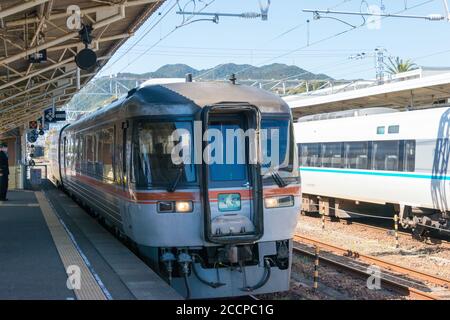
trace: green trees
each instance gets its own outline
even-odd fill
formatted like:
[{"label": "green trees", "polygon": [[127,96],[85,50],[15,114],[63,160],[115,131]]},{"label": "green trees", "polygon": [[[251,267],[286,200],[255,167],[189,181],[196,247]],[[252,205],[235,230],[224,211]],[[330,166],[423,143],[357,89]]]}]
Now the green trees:
[{"label": "green trees", "polygon": [[417,69],[418,67],[417,65],[410,60],[409,59],[405,60],[404,60],[399,57],[395,57],[397,58],[389,57],[387,63],[385,63],[387,73],[391,74],[392,75],[401,73]]}]

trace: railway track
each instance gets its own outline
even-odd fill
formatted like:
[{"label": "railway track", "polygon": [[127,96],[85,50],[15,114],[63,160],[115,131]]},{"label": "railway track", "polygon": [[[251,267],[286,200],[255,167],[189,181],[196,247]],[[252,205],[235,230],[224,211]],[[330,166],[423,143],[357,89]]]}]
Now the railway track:
[{"label": "railway track", "polygon": [[[367,265],[354,264],[355,259],[369,265],[374,265],[384,270],[398,274],[397,276],[384,272],[380,280],[382,286],[408,296],[414,299],[431,300],[438,300],[449,297],[442,294],[449,294],[450,285],[450,281],[435,276],[411,269],[371,256],[358,253],[313,239],[298,235],[294,235],[294,241],[310,247],[309,249],[299,247],[298,245],[294,246],[294,252],[303,255],[314,256],[314,250],[311,250],[310,246],[316,246],[322,250],[328,252],[338,255],[345,258],[345,260],[326,257],[323,254],[318,257],[323,263],[331,265],[340,269],[348,271],[366,279],[372,275],[367,269]],[[427,292],[416,287],[425,287],[425,290],[429,290],[423,283],[430,283],[444,289],[442,292]],[[420,281],[419,283],[408,279],[415,279]]]}]

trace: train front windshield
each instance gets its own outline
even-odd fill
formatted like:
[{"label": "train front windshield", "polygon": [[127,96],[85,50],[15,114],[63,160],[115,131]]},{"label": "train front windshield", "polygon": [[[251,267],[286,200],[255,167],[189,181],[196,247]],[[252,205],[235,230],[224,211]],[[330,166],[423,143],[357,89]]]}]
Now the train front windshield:
[{"label": "train front windshield", "polygon": [[[137,186],[141,188],[146,188],[152,186],[170,186],[177,180],[179,186],[183,185],[195,183],[197,179],[195,165],[193,164],[176,165],[172,160],[172,151],[174,147],[178,142],[173,139],[172,135],[175,130],[179,129],[187,135],[184,139],[189,140],[189,135],[192,136],[192,121],[164,122],[150,122],[145,120],[135,122],[135,128],[133,136],[133,146],[134,150],[133,155],[134,172]],[[189,147],[192,148],[192,142]]]},{"label": "train front windshield", "polygon": [[261,143],[262,149],[262,173],[264,181],[271,179],[271,172],[275,171],[283,178],[289,179],[290,178],[298,178],[299,174],[298,170],[296,150],[293,134],[292,124],[289,119],[272,119],[262,119],[261,125],[262,133]]},{"label": "train front windshield", "polygon": [[[172,157],[173,148],[181,141],[187,142],[188,153],[193,157],[194,151],[193,123],[189,121],[163,122],[152,122],[144,119],[135,122],[133,133],[133,178],[139,188],[148,188],[153,186],[168,187],[176,181],[178,186],[198,184],[196,166],[193,161],[179,165],[174,164]],[[262,119],[261,126],[261,148],[262,154],[261,173],[265,182],[269,183],[274,182],[272,173],[274,172],[288,183],[293,182],[292,178],[296,179],[298,176],[296,150],[294,143],[291,123],[289,119],[279,118]],[[244,164],[219,164],[211,163],[210,167],[212,180],[220,182],[225,175],[228,180],[241,180],[248,174]],[[228,129],[239,129],[240,126],[222,125],[214,125],[210,127],[216,129],[220,127],[224,133]],[[173,132],[178,129],[185,133],[178,139],[174,139]],[[233,154],[245,153],[245,150],[235,150]]]}]

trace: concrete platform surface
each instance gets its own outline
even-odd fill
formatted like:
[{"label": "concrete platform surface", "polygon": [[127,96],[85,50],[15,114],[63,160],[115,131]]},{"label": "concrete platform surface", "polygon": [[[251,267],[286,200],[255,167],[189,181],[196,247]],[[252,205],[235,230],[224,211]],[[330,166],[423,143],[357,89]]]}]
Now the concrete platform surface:
[{"label": "concrete platform surface", "polygon": [[42,191],[9,191],[8,196],[9,201],[0,202],[0,299],[71,299],[90,300],[131,299],[183,299],[176,292],[131,251],[115,238],[62,192],[52,187],[47,187]]}]

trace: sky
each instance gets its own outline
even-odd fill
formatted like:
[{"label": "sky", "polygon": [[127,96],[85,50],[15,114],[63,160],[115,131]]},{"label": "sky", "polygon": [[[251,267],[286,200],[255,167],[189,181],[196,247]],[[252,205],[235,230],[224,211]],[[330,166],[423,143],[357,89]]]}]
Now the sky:
[{"label": "sky", "polygon": [[[383,18],[379,25],[372,24],[359,27],[363,22],[362,16],[327,15],[343,21],[328,18],[314,19],[312,13],[302,12],[303,9],[330,9],[344,11],[367,12],[368,7],[383,8],[386,13],[426,16],[430,14],[444,14],[444,0],[272,0],[269,7],[268,20],[254,19],[245,19],[234,17],[220,17],[218,24],[208,21],[193,21],[199,19],[210,19],[206,17],[185,15],[185,18],[191,18],[190,23],[177,28],[183,23],[183,16],[176,13],[178,7],[175,0],[167,0],[156,13],[120,48],[100,73],[101,76],[123,72],[143,73],[153,71],[166,64],[183,63],[198,69],[210,68],[223,63],[251,64],[257,66],[275,63],[294,65],[315,73],[324,73],[336,79],[371,79],[375,77],[374,51],[377,47],[386,49],[386,56],[398,57],[411,60],[419,66],[450,67],[450,21],[430,21],[423,19],[397,18]],[[179,0],[179,4],[187,11],[200,11],[206,3],[212,3],[201,12],[228,13],[259,12],[259,0]],[[362,59],[351,58],[363,51],[368,57]],[[265,5],[267,0],[260,0]]]}]

